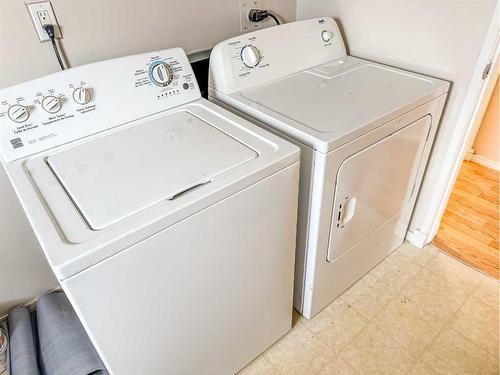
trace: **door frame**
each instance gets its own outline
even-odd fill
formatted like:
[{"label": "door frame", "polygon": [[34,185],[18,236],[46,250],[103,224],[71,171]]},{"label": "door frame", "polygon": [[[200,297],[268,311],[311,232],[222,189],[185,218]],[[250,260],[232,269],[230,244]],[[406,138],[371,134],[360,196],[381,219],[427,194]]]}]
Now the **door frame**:
[{"label": "door frame", "polygon": [[[440,176],[435,185],[434,194],[430,200],[428,208],[417,233],[408,232],[407,239],[414,245],[421,248],[432,241],[437,232],[451,193],[470,143],[470,139],[474,134],[475,129],[489,98],[487,94],[498,74],[499,64],[499,49],[498,45],[500,40],[498,15],[499,11],[499,3],[496,7],[483,43],[462,108],[461,112],[457,121],[456,129],[448,147]],[[483,80],[483,72],[486,66],[490,61],[492,65],[489,75]]]}]

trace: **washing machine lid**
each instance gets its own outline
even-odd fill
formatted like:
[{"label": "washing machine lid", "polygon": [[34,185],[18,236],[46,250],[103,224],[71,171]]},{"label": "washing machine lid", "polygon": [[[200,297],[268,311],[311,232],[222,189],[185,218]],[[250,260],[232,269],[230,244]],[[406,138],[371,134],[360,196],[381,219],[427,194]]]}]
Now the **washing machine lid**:
[{"label": "washing machine lid", "polygon": [[199,99],[194,102],[127,123],[115,128],[24,158],[12,161],[4,165],[49,263],[57,278],[64,280],[144,240],[246,189],[258,189],[260,182],[299,162],[299,148],[204,99]]},{"label": "washing machine lid", "polygon": [[201,185],[210,183],[214,177],[257,157],[257,152],[221,130],[186,111],[178,111],[150,122],[105,136],[50,155],[46,158],[46,162],[90,228],[94,230],[102,230],[141,211],[162,201],[171,200],[184,193]]},{"label": "washing machine lid", "polygon": [[288,127],[281,130],[322,151],[326,152],[360,135],[354,132],[379,119],[406,107],[404,112],[412,109],[446,92],[449,86],[447,82],[385,66],[348,56],[344,58],[239,92],[239,97],[246,101],[252,109],[261,111],[271,118],[278,119]]}]

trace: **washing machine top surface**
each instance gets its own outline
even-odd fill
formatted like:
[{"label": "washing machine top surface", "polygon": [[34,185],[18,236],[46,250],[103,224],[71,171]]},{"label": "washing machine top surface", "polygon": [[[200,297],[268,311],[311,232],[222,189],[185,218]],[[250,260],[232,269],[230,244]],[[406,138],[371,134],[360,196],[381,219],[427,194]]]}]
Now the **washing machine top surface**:
[{"label": "washing machine top surface", "polygon": [[46,162],[92,230],[101,230],[162,201],[170,200],[199,186],[210,183],[215,177],[259,156],[257,152],[224,132],[186,111],[179,111],[150,122],[115,133],[50,155],[46,158]]},{"label": "washing machine top surface", "polygon": [[[298,148],[203,99],[185,52],[178,48],[100,62],[71,69],[5,89],[0,90],[0,157],[53,271],[61,281],[93,265],[256,183],[299,161]],[[55,101],[58,108],[50,113]],[[17,110],[27,111],[28,116],[21,114]]]},{"label": "washing machine top surface", "polygon": [[[346,55],[342,38],[335,21],[329,18],[321,18],[293,23],[243,35],[218,44],[212,52],[210,74],[210,95],[215,101],[219,100],[256,119],[279,130],[320,151],[327,152],[352,140],[394,118],[447,92],[449,86],[447,82]],[[247,54],[234,55],[235,45],[244,50],[250,45],[259,50],[260,62],[253,67],[247,66],[243,58]]]}]

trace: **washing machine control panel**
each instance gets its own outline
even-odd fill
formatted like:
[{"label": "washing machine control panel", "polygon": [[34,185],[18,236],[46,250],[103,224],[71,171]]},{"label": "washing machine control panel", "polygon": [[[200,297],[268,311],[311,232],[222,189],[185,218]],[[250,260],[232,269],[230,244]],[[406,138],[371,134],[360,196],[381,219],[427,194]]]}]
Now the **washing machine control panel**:
[{"label": "washing machine control panel", "polygon": [[182,49],[175,48],[146,54],[130,56],[77,67],[0,90],[0,156],[7,162],[49,149],[150,115],[199,99],[201,95],[193,72],[187,57]]},{"label": "washing machine control panel", "polygon": [[220,43],[213,49],[210,62],[211,68],[210,87],[218,91],[228,94],[280,78],[346,56],[346,50],[336,22],[331,18],[326,17],[296,22],[268,28],[235,37]]}]

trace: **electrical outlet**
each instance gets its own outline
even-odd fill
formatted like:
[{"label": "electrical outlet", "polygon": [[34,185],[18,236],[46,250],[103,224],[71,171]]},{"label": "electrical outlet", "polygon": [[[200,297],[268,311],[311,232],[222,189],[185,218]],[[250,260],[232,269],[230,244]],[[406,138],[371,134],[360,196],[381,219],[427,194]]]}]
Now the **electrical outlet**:
[{"label": "electrical outlet", "polygon": [[240,0],[239,6],[240,16],[240,32],[248,32],[253,31],[259,29],[263,27],[263,22],[253,22],[249,21],[248,16],[250,10],[255,9],[263,9],[263,0]]},{"label": "electrical outlet", "polygon": [[51,23],[50,20],[49,12],[46,10],[42,10],[37,12],[38,19],[41,25],[43,26]]},{"label": "electrical outlet", "polygon": [[50,39],[47,34],[43,28],[43,26],[47,24],[51,24],[55,26],[55,38],[61,38],[60,29],[51,4],[50,1],[45,1],[41,2],[30,3],[26,4],[27,8],[32,20],[37,34],[39,38],[40,42],[49,41]]}]

